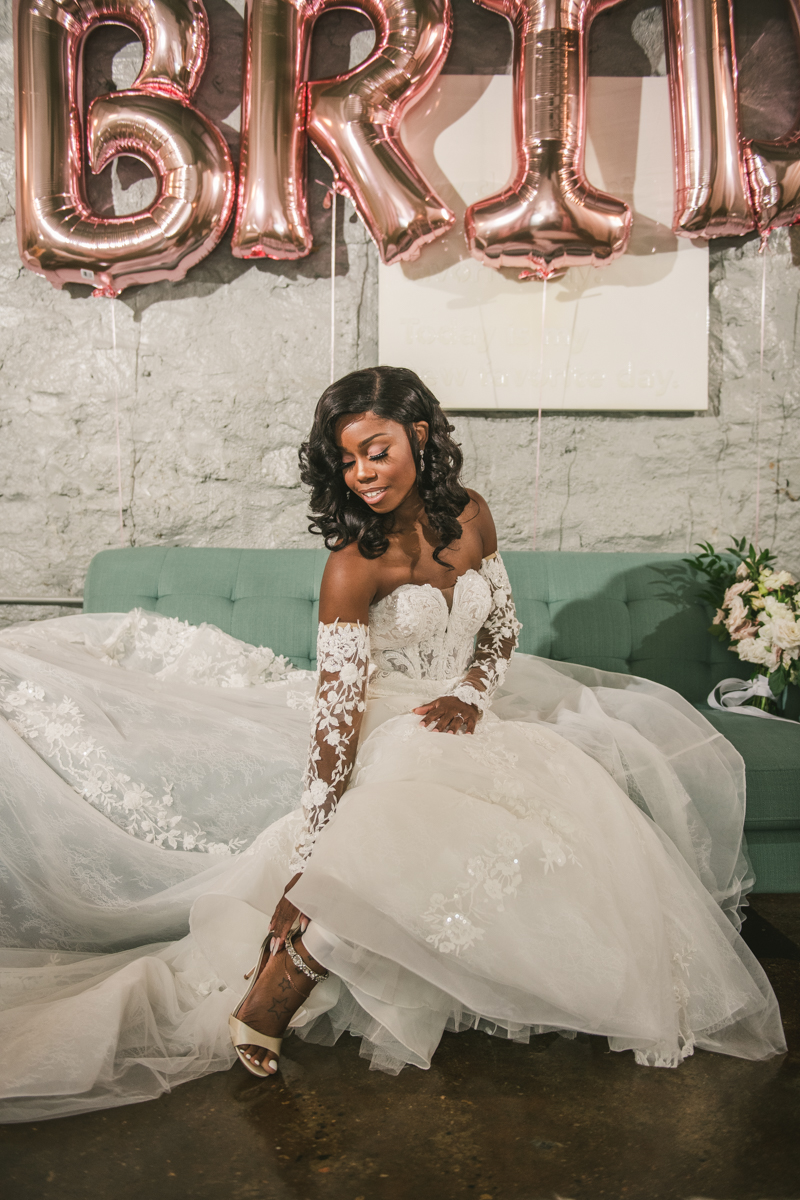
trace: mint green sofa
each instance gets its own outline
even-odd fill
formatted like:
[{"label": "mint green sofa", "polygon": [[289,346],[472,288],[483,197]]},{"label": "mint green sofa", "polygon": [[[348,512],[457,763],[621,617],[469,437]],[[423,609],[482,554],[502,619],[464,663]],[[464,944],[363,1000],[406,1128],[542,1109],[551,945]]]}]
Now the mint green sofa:
[{"label": "mint green sofa", "polygon": [[[709,612],[696,598],[697,584],[680,556],[664,553],[504,552],[522,625],[521,652],[643,676],[670,686],[704,711],[706,716],[738,749],[746,762],[748,799],[745,829],[760,892],[800,892],[800,725],[708,711],[705,701],[713,685],[724,677],[748,674],[737,658],[708,635]],[[247,642],[269,646],[303,668],[313,667],[320,583],[327,555],[325,550],[256,550],[149,547],[101,552],[91,561],[85,585],[84,611],[118,612],[140,607],[198,624],[206,621]]]}]

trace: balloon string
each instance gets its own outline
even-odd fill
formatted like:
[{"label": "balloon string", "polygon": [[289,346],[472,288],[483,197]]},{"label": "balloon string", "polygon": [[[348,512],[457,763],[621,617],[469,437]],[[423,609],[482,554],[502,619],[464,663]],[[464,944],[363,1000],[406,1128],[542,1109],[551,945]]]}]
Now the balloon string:
[{"label": "balloon string", "polygon": [[535,470],[535,478],[532,550],[536,549],[538,526],[540,478],[540,467],[542,424],[542,407],[543,395],[545,327],[547,280],[543,279],[541,319],[539,369],[539,384]]},{"label": "balloon string", "polygon": [[119,386],[117,354],[117,343],[115,313],[115,301],[112,297],[110,301],[111,309],[111,319],[114,390],[117,461],[118,500],[119,514],[120,544],[125,545],[123,511],[122,471],[120,425]]},{"label": "balloon string", "polygon": [[761,495],[761,428],[763,393],[764,356],[765,342],[766,287],[767,271],[767,242],[762,244],[762,275],[760,329],[759,381],[758,390],[758,399],[756,417],[756,481],[755,504],[754,537],[754,545],[757,551],[759,546]]},{"label": "balloon string", "polygon": [[335,330],[336,326],[335,285],[336,257],[336,228],[337,194],[335,188],[332,188],[331,217],[331,297],[330,302],[331,306],[330,325],[330,383],[335,382]]}]

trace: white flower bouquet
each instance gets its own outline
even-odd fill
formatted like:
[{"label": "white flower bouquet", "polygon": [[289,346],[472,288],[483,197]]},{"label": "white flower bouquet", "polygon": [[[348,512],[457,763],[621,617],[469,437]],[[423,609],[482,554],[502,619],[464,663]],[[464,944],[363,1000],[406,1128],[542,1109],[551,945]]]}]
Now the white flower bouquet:
[{"label": "white flower bouquet", "polygon": [[753,695],[746,702],[774,715],[779,714],[788,684],[800,684],[800,584],[787,572],[774,570],[775,557],[769,550],[756,551],[755,547],[742,539],[720,554],[708,543],[699,543],[701,554],[684,560],[708,580],[708,587],[699,595],[716,609],[710,632],[724,642],[730,642],[729,648],[742,661],[753,665],[752,680],[765,676],[770,687],[759,689],[772,694]]}]

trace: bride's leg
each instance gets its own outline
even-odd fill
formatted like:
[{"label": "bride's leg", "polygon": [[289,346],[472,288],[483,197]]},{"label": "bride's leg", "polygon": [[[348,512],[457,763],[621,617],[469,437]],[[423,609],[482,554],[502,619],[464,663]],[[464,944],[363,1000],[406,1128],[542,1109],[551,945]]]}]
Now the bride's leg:
[{"label": "bride's leg", "polygon": [[[240,1020],[266,1036],[279,1037],[283,1035],[291,1018],[316,985],[291,960],[284,946],[277,955],[267,956],[256,983],[238,1014]],[[270,1073],[275,1073],[277,1066],[276,1055],[262,1047],[243,1044],[238,1048],[255,1063]],[[300,935],[294,935],[293,946],[306,965],[319,974],[325,975],[325,970],[305,949]]]}]

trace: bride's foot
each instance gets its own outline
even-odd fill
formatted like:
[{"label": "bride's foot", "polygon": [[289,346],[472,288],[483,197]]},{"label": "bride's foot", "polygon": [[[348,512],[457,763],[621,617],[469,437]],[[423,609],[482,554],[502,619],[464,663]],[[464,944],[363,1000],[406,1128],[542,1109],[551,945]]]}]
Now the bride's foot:
[{"label": "bride's foot", "polygon": [[[293,1015],[309,996],[316,984],[293,962],[284,945],[277,955],[266,955],[255,984],[237,1014],[240,1021],[266,1036],[280,1038],[284,1033]],[[240,1043],[237,1048],[254,1064],[272,1075],[278,1068],[277,1055],[262,1047]],[[292,940],[294,949],[305,964],[315,973],[324,976],[326,971],[304,948],[301,936],[295,935]]]}]

